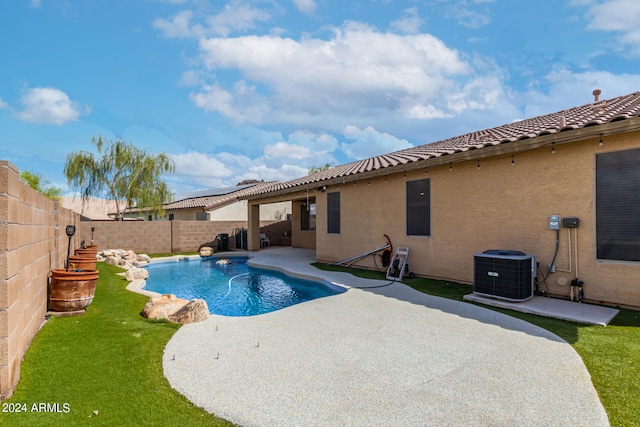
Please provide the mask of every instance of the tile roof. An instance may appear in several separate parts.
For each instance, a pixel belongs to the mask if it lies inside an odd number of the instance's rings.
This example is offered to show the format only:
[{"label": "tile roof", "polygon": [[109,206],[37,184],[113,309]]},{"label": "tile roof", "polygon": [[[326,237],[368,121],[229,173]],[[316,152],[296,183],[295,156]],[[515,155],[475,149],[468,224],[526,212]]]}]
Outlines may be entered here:
[{"label": "tile roof", "polygon": [[[625,120],[640,116],[640,92],[635,92],[630,94],[607,100],[602,100],[546,115],[518,121],[492,128],[473,132],[447,139],[374,157],[339,166],[310,175],[285,182],[277,182],[257,188],[250,189],[243,197],[254,198],[273,192],[286,193],[298,187],[308,187],[312,184],[328,183],[342,179],[353,180],[355,175],[409,164],[458,153],[526,140],[542,136]],[[512,149],[516,149],[515,143]],[[427,166],[423,163],[421,167]]]},{"label": "tile roof", "polygon": [[[208,210],[230,203],[234,202],[239,198],[253,192],[260,191],[265,188],[271,187],[276,182],[263,182],[259,183],[235,187],[229,187],[222,189],[205,190],[201,191],[183,194],[180,200],[164,205],[165,210],[170,210],[196,208],[201,208],[204,210]],[[184,195],[189,195],[192,197],[184,198]],[[230,189],[233,191],[228,191]]]},{"label": "tile roof", "polygon": [[247,188],[254,186],[257,183],[252,183],[250,184],[241,185],[230,187],[219,188],[213,189],[209,189],[177,194],[173,197],[173,202],[177,202],[188,199],[192,199],[202,197],[222,196]]}]

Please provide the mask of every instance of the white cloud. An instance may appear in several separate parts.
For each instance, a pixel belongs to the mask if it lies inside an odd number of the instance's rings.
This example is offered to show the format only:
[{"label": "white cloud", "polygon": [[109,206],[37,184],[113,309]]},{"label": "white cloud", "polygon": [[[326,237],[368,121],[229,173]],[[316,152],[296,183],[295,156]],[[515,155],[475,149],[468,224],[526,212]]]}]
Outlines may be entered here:
[{"label": "white cloud", "polygon": [[30,3],[30,7],[34,8],[38,8],[42,7],[42,3],[41,0],[31,0]]},{"label": "white cloud", "polygon": [[156,19],[153,23],[154,27],[162,31],[165,37],[172,38],[188,38],[197,35],[197,31],[191,28],[191,20],[193,16],[193,12],[188,10],[183,10],[173,16],[171,21],[160,18]]},{"label": "white cloud", "polygon": [[0,110],[2,109],[9,108],[8,102],[7,104],[4,100],[3,101],[1,97],[0,99]]},{"label": "white cloud", "polygon": [[448,18],[455,19],[458,24],[469,28],[476,29],[486,26],[491,22],[491,15],[489,11],[486,7],[482,10],[478,9],[477,5],[494,2],[491,0],[474,0],[470,2],[466,0],[456,0],[447,5],[445,15]]},{"label": "white cloud", "polygon": [[317,5],[315,1],[313,0],[293,0],[294,3],[297,9],[301,12],[306,14],[310,14],[314,13]]},{"label": "white cloud", "polygon": [[640,3],[636,0],[606,0],[598,3],[590,3],[588,6],[587,16],[590,20],[588,29],[620,33],[617,42],[618,42],[614,49],[625,55],[640,57],[640,28],[637,23],[640,22]]},{"label": "white cloud", "polygon": [[61,125],[67,122],[77,120],[81,114],[80,107],[74,102],[70,100],[67,94],[56,88],[47,87],[45,88],[36,88],[28,89],[22,96],[19,101],[23,109],[17,115],[21,120],[32,123],[45,123]]},{"label": "white cloud", "polygon": [[304,127],[315,127],[320,119],[325,124],[331,120],[335,123],[332,129],[338,131],[348,124],[369,125],[371,118],[386,112],[413,117],[405,107],[406,99],[417,99],[421,104],[438,103],[437,108],[446,108],[442,91],[455,91],[458,85],[457,78],[471,73],[472,69],[459,55],[457,51],[449,48],[440,40],[428,34],[406,35],[379,32],[367,25],[348,22],[343,28],[336,28],[332,38],[328,40],[306,37],[299,41],[273,36],[250,36],[234,38],[211,38],[200,41],[203,62],[211,72],[221,69],[237,70],[245,77],[231,88],[223,87],[222,82],[203,86],[201,91],[192,93],[191,98],[199,106],[208,111],[216,111],[230,118],[255,124],[272,123],[289,123]]},{"label": "white cloud", "polygon": [[418,10],[417,7],[413,7],[404,10],[402,19],[391,22],[391,28],[402,33],[409,34],[416,34],[420,32],[420,29],[424,21],[418,14]]},{"label": "white cloud", "polygon": [[342,144],[341,148],[347,156],[353,159],[361,159],[412,147],[413,145],[407,141],[386,133],[382,133],[371,127],[360,129],[355,126],[347,126],[343,131],[343,135],[354,143]]},{"label": "white cloud", "polygon": [[269,13],[261,9],[255,8],[248,4],[246,4],[241,1],[233,1],[224,7],[223,11],[207,18],[207,22],[213,33],[226,37],[233,31],[245,31],[255,28],[255,22],[267,22],[271,17]]},{"label": "white cloud", "polygon": [[312,152],[306,147],[301,146],[293,144],[289,144],[282,142],[278,142],[277,144],[271,145],[266,146],[264,150],[264,155],[266,159],[285,158],[302,159],[306,159],[312,157]]},{"label": "white cloud", "polygon": [[182,154],[170,154],[171,159],[175,162],[175,176],[180,177],[182,181],[185,181],[209,188],[213,188],[223,186],[224,179],[233,176],[233,171],[229,169],[223,160],[219,159],[219,155],[209,155],[202,153],[193,152]]}]

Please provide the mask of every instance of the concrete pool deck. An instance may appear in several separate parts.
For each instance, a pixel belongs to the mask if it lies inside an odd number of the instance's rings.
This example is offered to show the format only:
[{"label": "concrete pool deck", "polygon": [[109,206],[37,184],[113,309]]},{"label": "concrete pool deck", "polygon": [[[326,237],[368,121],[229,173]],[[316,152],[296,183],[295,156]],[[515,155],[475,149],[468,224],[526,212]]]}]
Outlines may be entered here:
[{"label": "concrete pool deck", "polygon": [[317,277],[351,288],[345,293],[300,304],[271,313],[248,317],[228,317],[213,315],[208,321],[182,326],[167,344],[163,359],[164,372],[171,385],[197,405],[221,417],[243,426],[340,426],[497,425],[538,426],[542,425],[601,426],[610,425],[582,360],[570,345],[553,334],[528,323],[476,305],[424,295],[398,282],[381,288],[359,289],[388,283],[357,278],[349,274],[320,271],[309,265],[314,259],[314,251],[286,248],[273,248],[251,254],[250,264],[281,269],[300,277]]}]

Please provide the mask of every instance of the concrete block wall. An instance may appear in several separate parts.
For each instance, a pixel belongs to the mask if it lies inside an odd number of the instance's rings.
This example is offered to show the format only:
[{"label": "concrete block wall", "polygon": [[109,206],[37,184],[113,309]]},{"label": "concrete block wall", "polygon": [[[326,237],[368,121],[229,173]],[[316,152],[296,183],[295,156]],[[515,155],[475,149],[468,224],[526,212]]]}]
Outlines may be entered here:
[{"label": "concrete block wall", "polygon": [[[0,399],[11,395],[20,377],[20,363],[30,343],[37,332],[44,323],[47,310],[47,299],[48,277],[51,269],[63,267],[69,241],[65,231],[67,225],[79,225],[79,215],[62,208],[59,202],[52,201],[19,180],[19,170],[9,162],[0,160]],[[79,239],[77,233],[71,240],[72,249],[78,246]]]},{"label": "concrete block wall", "polygon": [[93,235],[93,243],[98,246],[98,250],[109,249],[120,249],[131,250],[137,253],[171,253],[171,221],[82,221],[80,224],[80,238],[85,241],[85,245],[90,245],[92,236],[91,227],[95,228]]},{"label": "concrete block wall", "polygon": [[[91,244],[91,227],[95,228],[93,235],[93,242],[100,249],[121,249],[132,250],[137,253],[149,253],[154,254],[161,253],[194,252],[203,244],[215,240],[216,236],[222,233],[229,234],[230,242],[230,248],[234,248],[234,231],[241,228],[247,228],[247,221],[190,221],[174,220],[172,221],[84,221],[80,222],[79,240],[84,240],[86,245]],[[261,227],[268,227],[279,221],[261,221]],[[284,224],[283,229],[288,227]]]}]

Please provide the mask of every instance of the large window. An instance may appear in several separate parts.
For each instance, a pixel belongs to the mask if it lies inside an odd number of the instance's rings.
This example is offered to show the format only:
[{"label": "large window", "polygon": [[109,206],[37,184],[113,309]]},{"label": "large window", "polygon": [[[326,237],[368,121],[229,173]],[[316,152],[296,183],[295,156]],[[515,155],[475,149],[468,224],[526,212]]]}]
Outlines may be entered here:
[{"label": "large window", "polygon": [[596,236],[597,258],[607,260],[640,261],[640,149],[601,154],[596,156]]},{"label": "large window", "polygon": [[422,179],[424,180],[410,181],[406,182],[406,215],[407,235],[426,236],[430,235],[430,179]]},{"label": "large window", "polygon": [[328,233],[340,234],[340,192],[333,192],[331,193],[327,193],[327,229]]},{"label": "large window", "polygon": [[316,230],[316,203],[311,203],[309,204],[301,204],[301,230]]}]

